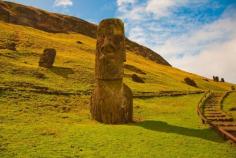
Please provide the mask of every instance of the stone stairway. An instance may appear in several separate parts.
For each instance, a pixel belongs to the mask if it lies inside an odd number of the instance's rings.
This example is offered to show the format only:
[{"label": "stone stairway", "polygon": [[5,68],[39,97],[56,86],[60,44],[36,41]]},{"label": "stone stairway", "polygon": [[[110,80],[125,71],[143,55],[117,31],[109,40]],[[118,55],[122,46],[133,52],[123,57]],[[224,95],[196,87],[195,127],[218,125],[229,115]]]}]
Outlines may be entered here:
[{"label": "stone stairway", "polygon": [[205,122],[209,124],[214,128],[217,129],[224,137],[230,139],[234,142],[236,143],[236,121],[234,121],[233,117],[223,111],[221,105],[223,98],[224,100],[225,93],[218,93],[214,92],[216,93],[210,93],[210,94],[206,99],[203,104],[201,108],[202,108],[201,113],[202,111],[202,115],[204,118],[204,120],[208,120]]}]

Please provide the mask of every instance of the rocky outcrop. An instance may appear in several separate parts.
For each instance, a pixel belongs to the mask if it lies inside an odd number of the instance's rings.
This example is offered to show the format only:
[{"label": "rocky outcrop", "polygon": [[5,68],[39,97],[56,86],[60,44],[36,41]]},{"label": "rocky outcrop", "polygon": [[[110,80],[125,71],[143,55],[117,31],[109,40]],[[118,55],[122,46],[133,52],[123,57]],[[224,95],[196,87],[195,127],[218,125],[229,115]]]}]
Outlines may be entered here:
[{"label": "rocky outcrop", "polygon": [[[88,22],[81,19],[75,17],[52,13],[39,9],[32,7],[25,6],[23,5],[10,2],[2,1],[0,0],[0,20],[5,22],[10,23],[27,26],[31,27],[45,31],[55,33],[60,33],[75,32],[80,33],[93,38],[96,38],[97,25]],[[160,64],[171,66],[167,61],[155,52],[148,48],[138,44],[126,38],[126,49],[153,61]]]}]

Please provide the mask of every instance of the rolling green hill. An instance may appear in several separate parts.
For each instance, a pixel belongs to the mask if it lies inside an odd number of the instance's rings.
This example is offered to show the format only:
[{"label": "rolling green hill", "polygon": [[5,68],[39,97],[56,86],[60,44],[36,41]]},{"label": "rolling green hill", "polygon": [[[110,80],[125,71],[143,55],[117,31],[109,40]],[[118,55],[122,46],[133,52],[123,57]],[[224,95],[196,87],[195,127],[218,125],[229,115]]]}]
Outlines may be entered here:
[{"label": "rolling green hill", "polygon": [[[189,73],[153,60],[138,53],[133,49],[127,49],[127,58],[124,81],[132,90],[135,96],[134,103],[134,119],[136,123],[124,125],[104,125],[90,119],[89,105],[91,92],[94,87],[94,75],[96,38],[77,32],[58,33],[45,31],[36,28],[8,23],[1,20],[0,25],[0,142],[0,158],[24,157],[28,158],[71,157],[156,157],[169,158],[178,157],[207,158],[211,157],[218,158],[234,158],[236,154],[235,146],[224,140],[220,136],[207,126],[202,124],[196,113],[196,107],[203,94],[190,94],[207,90],[224,91],[230,90],[233,85],[229,83],[215,82],[195,74]],[[58,51],[53,69],[38,68],[39,57],[45,48],[54,48]],[[136,74],[144,79],[145,83],[134,82],[131,78],[131,74]],[[183,81],[187,76],[196,82],[197,87],[190,86]],[[12,43],[16,43],[16,51],[7,49]],[[153,98],[141,98],[147,94],[155,94]],[[178,96],[174,94],[189,94]]]}]

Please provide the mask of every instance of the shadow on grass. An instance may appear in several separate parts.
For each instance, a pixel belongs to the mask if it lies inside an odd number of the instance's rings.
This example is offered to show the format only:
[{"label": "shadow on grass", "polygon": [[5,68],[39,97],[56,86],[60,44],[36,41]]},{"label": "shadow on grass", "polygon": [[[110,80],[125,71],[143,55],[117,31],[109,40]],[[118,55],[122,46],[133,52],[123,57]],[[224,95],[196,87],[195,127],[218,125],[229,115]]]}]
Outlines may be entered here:
[{"label": "shadow on grass", "polygon": [[199,138],[215,142],[219,143],[223,143],[224,141],[223,139],[219,138],[219,136],[213,130],[209,129],[194,129],[182,127],[177,126],[168,124],[168,123],[160,121],[148,120],[136,124],[136,125],[144,128],[147,129],[155,131],[169,133],[173,133],[186,136]]},{"label": "shadow on grass", "polygon": [[58,67],[54,66],[55,67],[50,68],[50,72],[51,70],[52,72],[65,78],[69,77],[68,76],[68,75],[73,74],[74,74],[74,73],[73,69],[69,68],[62,67]]}]

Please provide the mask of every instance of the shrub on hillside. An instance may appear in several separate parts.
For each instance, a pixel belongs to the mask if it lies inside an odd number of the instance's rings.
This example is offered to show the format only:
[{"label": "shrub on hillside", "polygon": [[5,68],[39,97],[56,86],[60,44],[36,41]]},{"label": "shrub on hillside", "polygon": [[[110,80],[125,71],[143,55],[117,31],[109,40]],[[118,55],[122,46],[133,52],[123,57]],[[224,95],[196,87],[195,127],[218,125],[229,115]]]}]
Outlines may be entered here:
[{"label": "shrub on hillside", "polygon": [[230,111],[236,111],[236,107],[233,107],[228,110]]},{"label": "shrub on hillside", "polygon": [[142,74],[146,74],[144,71],[132,65],[126,64],[125,63],[124,68],[134,72],[137,73]]},{"label": "shrub on hillside", "polygon": [[188,77],[187,76],[184,80],[186,84],[191,85],[189,86],[197,87],[197,83],[196,85],[195,81]]},{"label": "shrub on hillside", "polygon": [[14,51],[16,51],[16,48],[17,44],[15,42],[7,40],[8,41],[3,42],[5,43],[0,43],[0,49],[6,49]]},{"label": "shrub on hillside", "polygon": [[75,42],[78,44],[83,44],[83,42],[79,41]]}]

